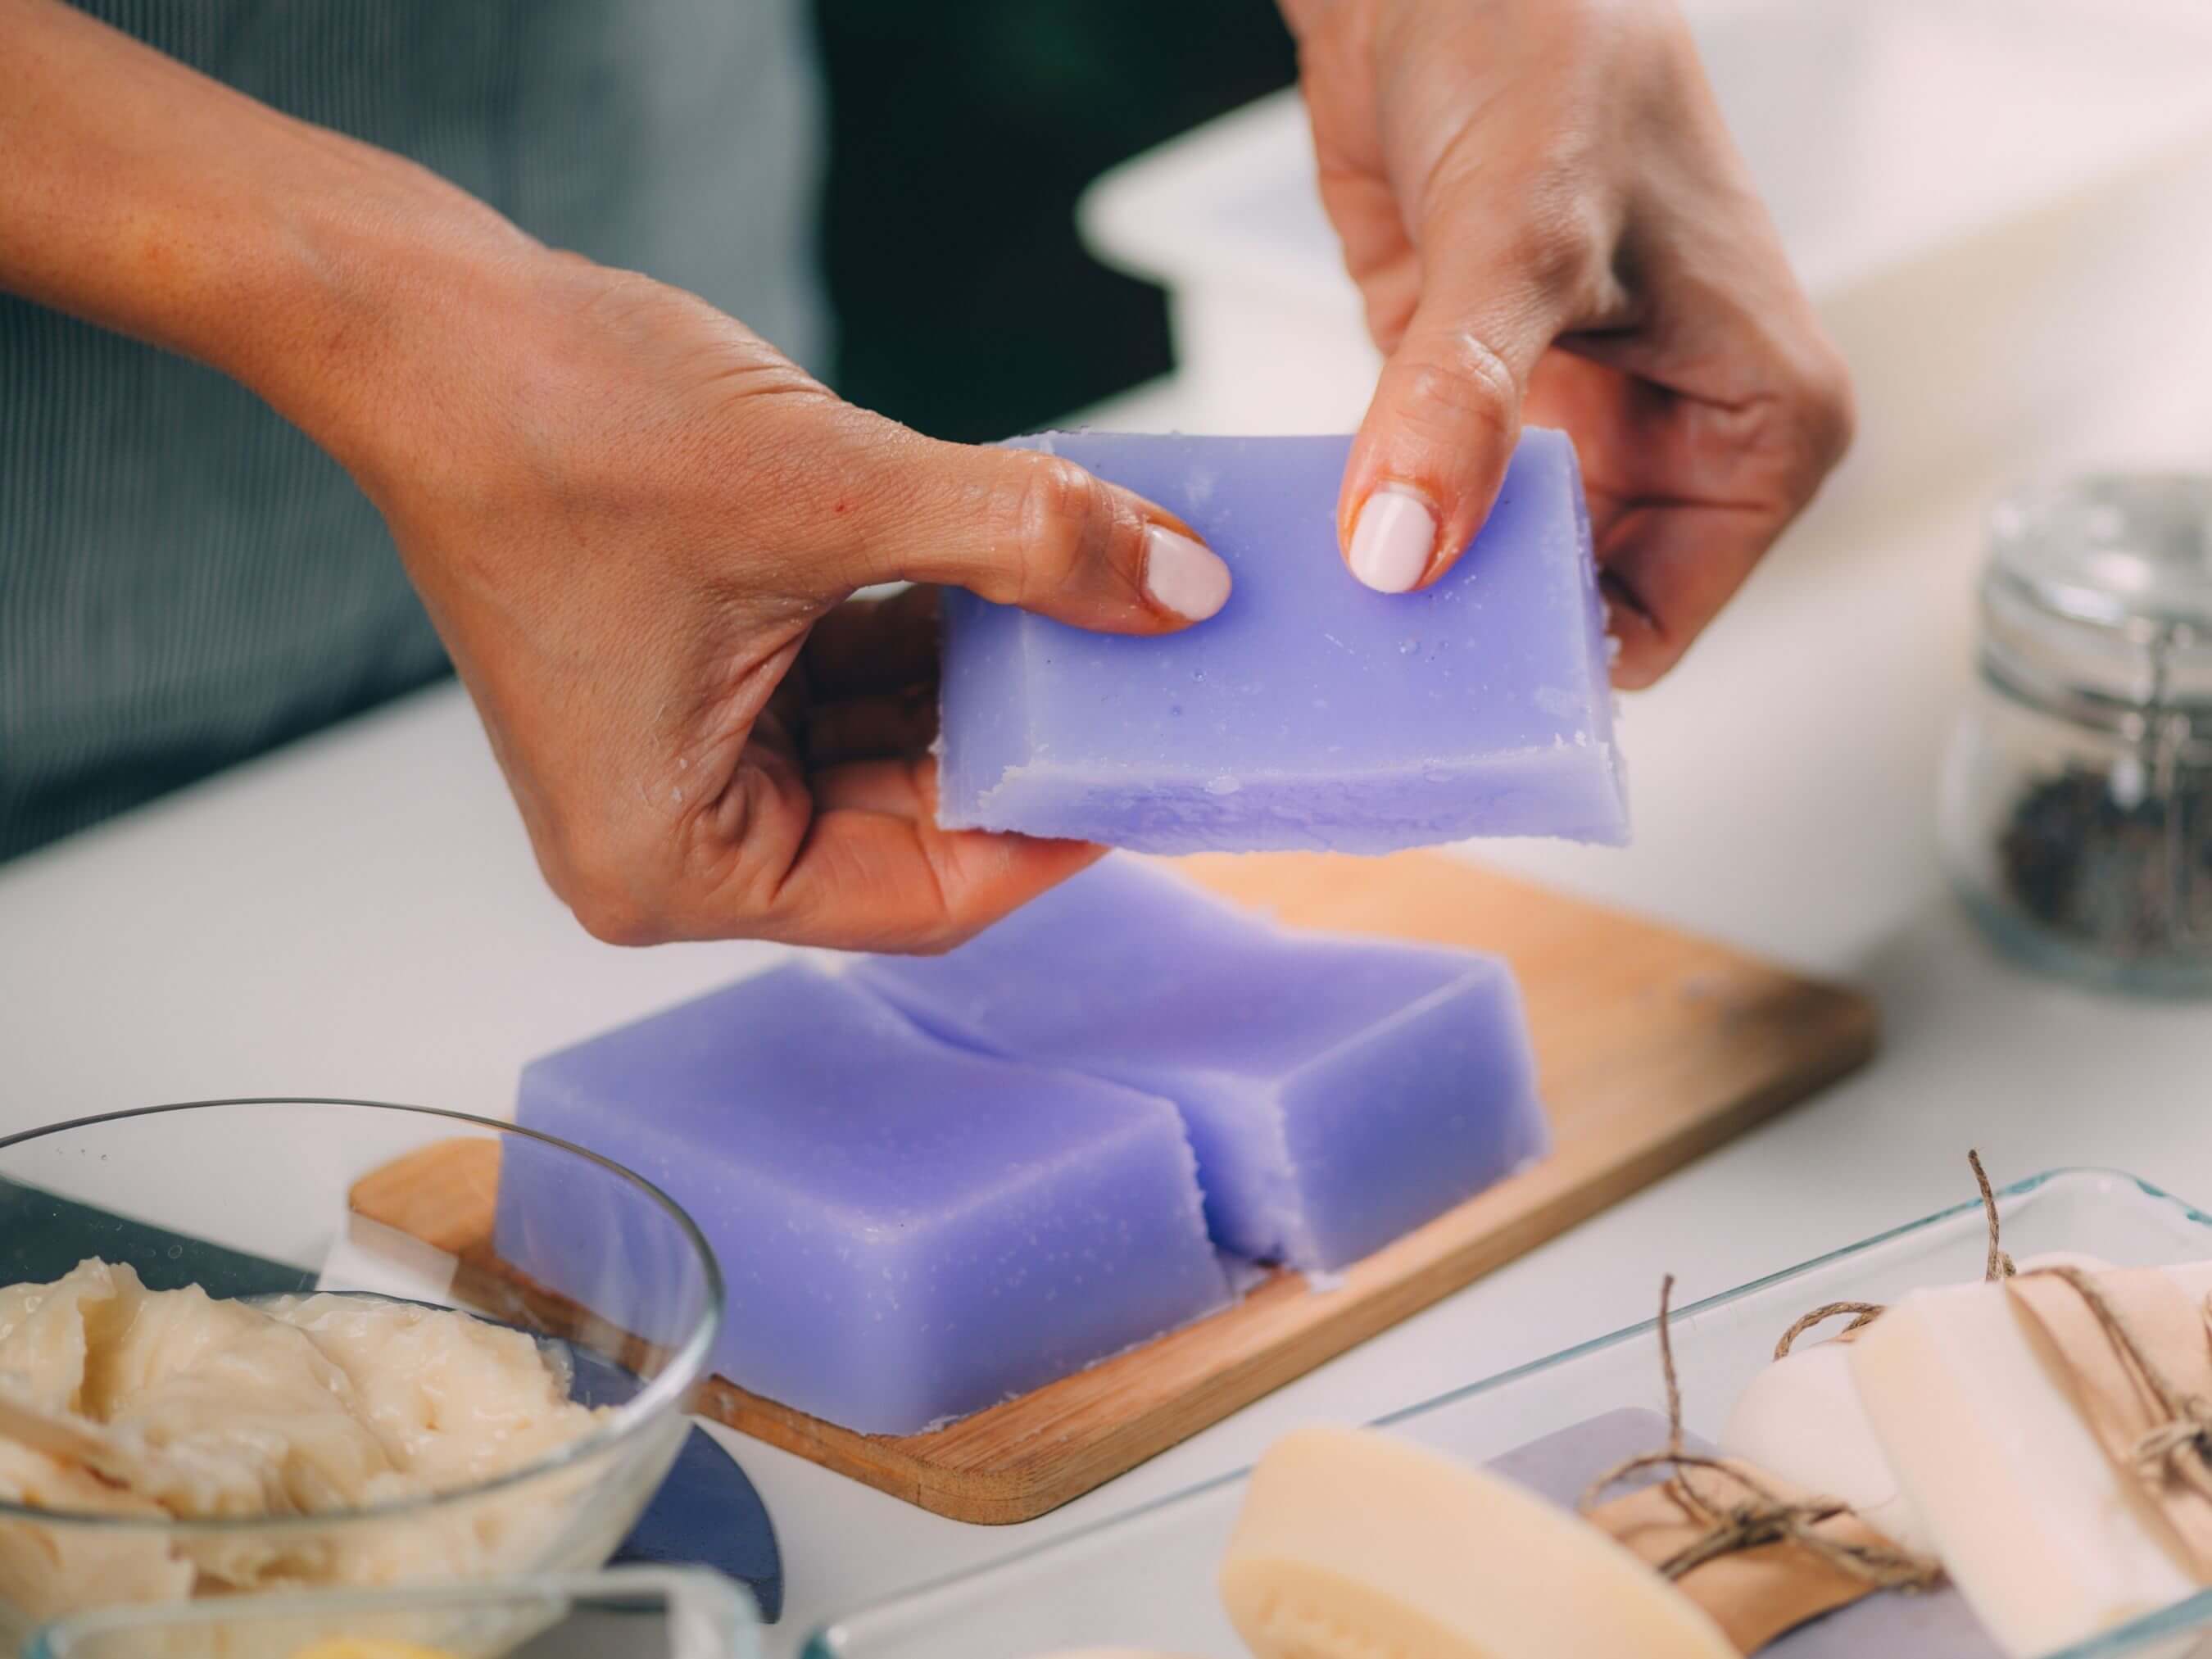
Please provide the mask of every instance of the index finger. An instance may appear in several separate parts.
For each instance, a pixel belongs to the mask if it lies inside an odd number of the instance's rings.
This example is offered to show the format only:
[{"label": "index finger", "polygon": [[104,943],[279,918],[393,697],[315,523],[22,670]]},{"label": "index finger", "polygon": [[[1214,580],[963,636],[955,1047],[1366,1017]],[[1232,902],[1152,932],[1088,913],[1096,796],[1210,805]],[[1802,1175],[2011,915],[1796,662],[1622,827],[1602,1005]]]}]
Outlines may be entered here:
[{"label": "index finger", "polygon": [[1597,243],[1594,230],[1571,222],[1559,227],[1532,221],[1533,207],[1492,200],[1496,187],[1484,183],[1438,186],[1425,214],[1421,298],[1402,338],[1386,362],[1350,458],[1339,507],[1339,539],[1352,574],[1370,588],[1395,593],[1427,586],[1449,569],[1480,527],[1494,503],[1520,434],[1522,401],[1533,371],[1564,327],[1591,307],[1589,272]]}]

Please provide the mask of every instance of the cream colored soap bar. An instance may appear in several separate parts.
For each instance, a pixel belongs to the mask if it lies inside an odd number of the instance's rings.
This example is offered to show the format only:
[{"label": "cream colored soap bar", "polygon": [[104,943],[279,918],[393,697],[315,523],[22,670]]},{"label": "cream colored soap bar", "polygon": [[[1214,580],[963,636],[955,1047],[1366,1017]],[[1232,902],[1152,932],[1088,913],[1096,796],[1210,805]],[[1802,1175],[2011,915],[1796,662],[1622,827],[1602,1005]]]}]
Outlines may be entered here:
[{"label": "cream colored soap bar", "polygon": [[1370,1659],[1383,1654],[1451,1659],[1735,1659],[1733,1650],[1708,1616],[1621,1547],[1577,1516],[1492,1474],[1378,1431],[1311,1427],[1279,1440],[1256,1466],[1219,1580],[1228,1617],[1256,1659]]},{"label": "cream colored soap bar", "polygon": [[[1761,1468],[1807,1491],[1839,1498],[1893,1542],[1921,1555],[1936,1554],[1936,1541],[1911,1496],[1904,1489],[1865,1412],[1851,1375],[1850,1352],[1856,1335],[1845,1339],[1839,1335],[1802,1344],[1757,1374],[1735,1403],[1719,1440],[1723,1452]],[[2111,1264],[2080,1253],[2052,1253],[2021,1262],[2021,1270],[2062,1264],[2098,1273]]]},{"label": "cream colored soap bar", "polygon": [[1936,1545],[1914,1502],[1906,1495],[1862,1405],[1850,1369],[1850,1344],[1831,1340],[1796,1350],[1758,1373],[1739,1398],[1719,1438],[1722,1450],[1810,1492],[1840,1499],[1891,1541],[1914,1553],[1933,1553]]},{"label": "cream colored soap bar", "polygon": [[[2117,1472],[2075,1411],[2061,1380],[2051,1373],[2002,1285],[1975,1285],[1917,1291],[1892,1307],[1848,1346],[1851,1373],[1868,1420],[1953,1580],[2000,1647],[2023,1659],[2072,1644],[2193,1594],[2198,1587],[2166,1542],[2167,1533],[2137,1487]],[[2177,1285],[2193,1297],[2212,1291],[2212,1263],[2169,1269]]]}]

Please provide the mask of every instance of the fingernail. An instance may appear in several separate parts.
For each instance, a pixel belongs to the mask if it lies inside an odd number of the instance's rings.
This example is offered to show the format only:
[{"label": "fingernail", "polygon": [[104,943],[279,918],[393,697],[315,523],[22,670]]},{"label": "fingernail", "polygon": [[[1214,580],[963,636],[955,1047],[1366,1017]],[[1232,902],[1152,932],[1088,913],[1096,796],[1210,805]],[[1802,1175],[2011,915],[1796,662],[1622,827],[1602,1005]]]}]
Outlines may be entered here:
[{"label": "fingernail", "polygon": [[1392,594],[1411,591],[1420,580],[1431,562],[1437,534],[1437,517],[1424,500],[1403,486],[1384,484],[1370,494],[1358,516],[1348,556],[1349,567],[1357,579],[1370,588]]},{"label": "fingernail", "polygon": [[1232,582],[1228,567],[1218,556],[1196,540],[1156,525],[1146,530],[1146,556],[1142,581],[1148,597],[1158,605],[1193,622],[1212,617],[1226,603]]}]

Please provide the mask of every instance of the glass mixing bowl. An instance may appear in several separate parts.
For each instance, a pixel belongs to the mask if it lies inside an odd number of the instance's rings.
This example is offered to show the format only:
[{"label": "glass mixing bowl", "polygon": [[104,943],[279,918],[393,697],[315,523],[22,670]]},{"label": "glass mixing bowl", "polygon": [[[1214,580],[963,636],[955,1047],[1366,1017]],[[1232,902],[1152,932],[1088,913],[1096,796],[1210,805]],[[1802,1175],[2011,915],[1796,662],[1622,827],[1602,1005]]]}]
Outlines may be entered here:
[{"label": "glass mixing bowl", "polygon": [[[259,1298],[321,1292],[449,1307],[531,1334],[580,1403],[605,1409],[583,1436],[478,1484],[353,1509],[208,1519],[100,1514],[0,1501],[0,1652],[10,1652],[39,1622],[84,1610],[210,1593],[248,1562],[257,1586],[272,1589],[451,1583],[600,1566],[635,1523],[679,1451],[720,1315],[723,1284],[710,1249],[689,1217],[648,1182],[580,1148],[500,1122],[419,1108],[342,1100],[254,1099],[166,1105],[76,1121],[0,1139],[0,1285],[50,1283],[89,1257],[130,1267],[155,1291],[198,1285],[213,1297]],[[500,1170],[520,1173],[560,1217],[558,1295],[493,1257],[480,1234]],[[455,1139],[477,1143],[463,1155],[422,1160],[424,1180],[402,1182],[415,1212],[404,1232],[354,1212],[356,1183],[380,1170],[387,1216],[394,1162]]]},{"label": "glass mixing bowl", "polygon": [[405,1589],[307,1592],[216,1600],[168,1607],[112,1609],[74,1617],[36,1636],[22,1659],[295,1659],[336,1646],[340,1652],[427,1650],[461,1659],[763,1659],[758,1623],[744,1591],[708,1570],[628,1568],[591,1573]]}]

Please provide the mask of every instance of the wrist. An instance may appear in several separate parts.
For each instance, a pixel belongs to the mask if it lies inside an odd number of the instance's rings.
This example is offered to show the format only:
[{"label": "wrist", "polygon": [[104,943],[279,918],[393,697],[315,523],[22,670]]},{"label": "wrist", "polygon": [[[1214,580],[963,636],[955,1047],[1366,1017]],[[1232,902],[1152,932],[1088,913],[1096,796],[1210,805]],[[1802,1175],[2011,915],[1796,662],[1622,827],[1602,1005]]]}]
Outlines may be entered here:
[{"label": "wrist", "polygon": [[535,246],[495,212],[403,158],[290,118],[197,73],[65,4],[0,4],[13,99],[0,99],[0,289],[206,362],[248,385],[318,437],[343,444],[357,420],[347,399],[375,344],[439,295],[438,265],[458,269]]},{"label": "wrist", "polygon": [[482,379],[492,368],[485,322],[514,313],[514,301],[551,255],[489,207],[410,162],[364,146],[343,144],[329,174],[270,195],[240,269],[204,331],[200,355],[251,388],[367,483],[408,463],[414,444],[436,442],[424,419],[438,404],[437,380],[459,374]]},{"label": "wrist", "polygon": [[202,361],[245,383],[352,466],[372,454],[379,425],[401,406],[395,364],[434,365],[437,332],[508,267],[546,258],[539,247],[487,206],[401,157],[290,118],[203,76],[65,4],[0,3],[0,29],[14,97],[0,98],[0,289]]}]

